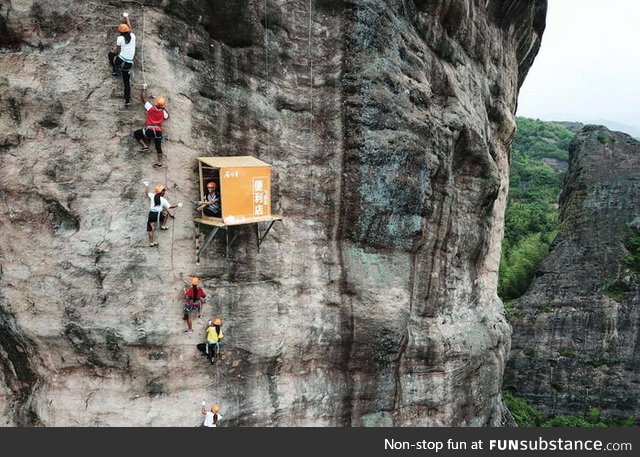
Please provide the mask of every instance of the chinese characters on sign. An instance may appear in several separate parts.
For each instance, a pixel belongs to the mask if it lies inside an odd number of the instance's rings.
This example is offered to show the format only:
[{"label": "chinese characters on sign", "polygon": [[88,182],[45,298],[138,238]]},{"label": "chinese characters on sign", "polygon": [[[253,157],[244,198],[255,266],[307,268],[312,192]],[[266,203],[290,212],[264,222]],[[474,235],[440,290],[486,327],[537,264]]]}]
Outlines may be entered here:
[{"label": "chinese characters on sign", "polygon": [[269,205],[270,199],[268,193],[268,186],[265,184],[268,178],[264,177],[254,177],[253,180],[253,198],[254,216],[261,216],[270,214],[270,210]]}]

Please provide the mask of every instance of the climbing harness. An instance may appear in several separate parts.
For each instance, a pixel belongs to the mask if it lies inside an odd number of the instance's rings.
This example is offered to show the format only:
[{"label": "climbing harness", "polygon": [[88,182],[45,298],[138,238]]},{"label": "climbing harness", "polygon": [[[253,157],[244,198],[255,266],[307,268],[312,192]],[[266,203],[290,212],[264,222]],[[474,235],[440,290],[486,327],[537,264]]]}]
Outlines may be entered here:
[{"label": "climbing harness", "polygon": [[157,130],[160,128],[157,126],[146,126],[142,128],[142,133],[145,138],[147,138],[146,134],[148,129],[149,130],[154,133],[153,134],[153,139],[155,140],[159,139],[163,142],[167,141],[165,135],[163,135],[162,130]]},{"label": "climbing harness", "polygon": [[120,71],[127,71],[130,73],[132,73],[133,66],[133,62],[128,62],[120,56],[116,55],[113,59],[112,62],[115,68]]}]

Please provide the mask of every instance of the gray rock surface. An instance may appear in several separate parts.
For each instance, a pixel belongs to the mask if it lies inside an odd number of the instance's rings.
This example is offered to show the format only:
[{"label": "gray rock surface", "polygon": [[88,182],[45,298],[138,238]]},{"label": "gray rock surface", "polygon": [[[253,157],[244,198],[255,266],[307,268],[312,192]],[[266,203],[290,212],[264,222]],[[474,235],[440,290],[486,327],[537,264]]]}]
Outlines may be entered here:
[{"label": "gray rock surface", "polygon": [[[503,419],[500,385],[511,332],[495,292],[517,92],[539,48],[547,1],[351,1],[331,0],[303,1],[157,1],[145,9],[128,2],[144,70],[138,67],[133,78],[135,96],[145,80],[154,94],[168,96],[167,168],[155,170],[150,155],[139,154],[130,133],[145,119],[141,104],[123,109],[121,83],[109,74],[105,53],[113,48],[122,3],[14,0],[0,8],[3,32],[0,60],[1,262],[0,408],[4,425],[90,426],[197,426],[201,399],[219,403],[227,425],[402,426],[499,425]],[[170,202],[193,200],[197,192],[196,156],[253,154],[274,166],[273,211],[285,214],[257,253],[252,231],[241,232],[227,260],[217,242],[196,265],[194,224],[187,205],[177,212],[170,231],[159,233],[160,248],[146,248],[143,179],[166,184]],[[198,333],[183,334],[180,294],[189,275],[201,276],[210,298],[205,311],[225,318],[224,360],[212,369],[194,346],[203,339],[204,320],[197,322]]]},{"label": "gray rock surface", "polygon": [[625,133],[613,132],[601,126],[587,125],[577,133],[570,146],[569,167],[560,201],[560,230],[549,255],[543,262],[531,287],[514,307],[512,349],[505,377],[505,386],[550,414],[580,413],[594,407],[606,415],[640,418],[640,394],[639,307],[638,280],[640,245],[640,186],[637,181],[640,170],[640,143]]}]

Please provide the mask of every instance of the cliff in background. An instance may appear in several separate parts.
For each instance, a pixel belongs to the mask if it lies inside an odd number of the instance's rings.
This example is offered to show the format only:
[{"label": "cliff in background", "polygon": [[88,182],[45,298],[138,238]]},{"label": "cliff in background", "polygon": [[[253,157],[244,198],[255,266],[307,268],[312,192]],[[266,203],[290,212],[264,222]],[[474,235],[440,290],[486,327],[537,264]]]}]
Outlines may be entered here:
[{"label": "cliff in background", "polygon": [[[500,390],[510,332],[496,288],[517,92],[539,48],[546,10],[545,0],[331,1],[268,0],[198,1],[108,2],[11,0],[1,2],[0,159],[2,170],[0,209],[0,407],[3,425],[90,426],[198,425],[201,399],[220,403],[227,425],[406,426],[500,425],[503,413]],[[170,231],[159,233],[160,248],[146,248],[145,223],[147,208],[141,181],[166,184],[171,203],[197,196],[196,156],[252,154],[274,166],[273,210],[285,214],[257,253],[253,232],[242,231],[226,259],[218,241],[196,265],[194,224],[187,205],[177,212]],[[139,153],[130,133],[145,119],[141,104],[123,109],[121,83],[110,75],[105,54],[115,46],[115,27],[123,9],[130,12],[144,69],[138,67],[133,77],[135,97],[144,78],[154,94],[168,96],[167,169],[152,169],[152,156]],[[197,322],[198,333],[185,334],[179,295],[188,276],[201,276],[211,297],[204,312],[225,318],[225,359],[213,368],[196,352],[205,321]]]},{"label": "cliff in background", "polygon": [[639,372],[640,358],[638,273],[640,269],[640,188],[637,177],[640,172],[640,142],[623,133],[609,131],[606,127],[587,125],[577,133],[569,148],[569,166],[560,200],[560,229],[549,256],[543,262],[532,285],[514,306],[512,349],[505,377],[505,387],[549,414],[566,414],[586,412],[590,408],[598,408],[603,415],[640,418]]}]

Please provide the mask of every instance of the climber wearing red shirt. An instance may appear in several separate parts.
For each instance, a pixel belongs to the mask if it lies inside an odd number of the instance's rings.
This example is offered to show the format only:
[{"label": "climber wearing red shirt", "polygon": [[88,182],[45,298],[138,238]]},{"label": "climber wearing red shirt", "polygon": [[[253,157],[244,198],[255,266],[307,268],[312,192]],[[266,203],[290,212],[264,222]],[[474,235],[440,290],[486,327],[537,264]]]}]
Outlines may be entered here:
[{"label": "climber wearing red shirt", "polygon": [[206,297],[206,293],[199,287],[200,281],[196,276],[191,279],[191,287],[186,290],[184,294],[185,305],[184,306],[184,316],[186,317],[188,329],[185,332],[193,333],[192,324],[192,312],[197,311],[199,318],[203,316],[203,307]]},{"label": "climber wearing red shirt", "polygon": [[170,116],[165,109],[166,99],[163,97],[156,98],[153,105],[147,97],[146,88],[143,88],[141,99],[144,104],[146,115],[145,128],[136,130],[133,134],[135,139],[141,144],[142,148],[138,152],[145,152],[149,150],[149,146],[144,141],[145,137],[149,141],[154,140],[157,157],[157,162],[152,166],[157,167],[162,167],[163,160],[162,143],[163,136],[162,131],[162,123]]}]

